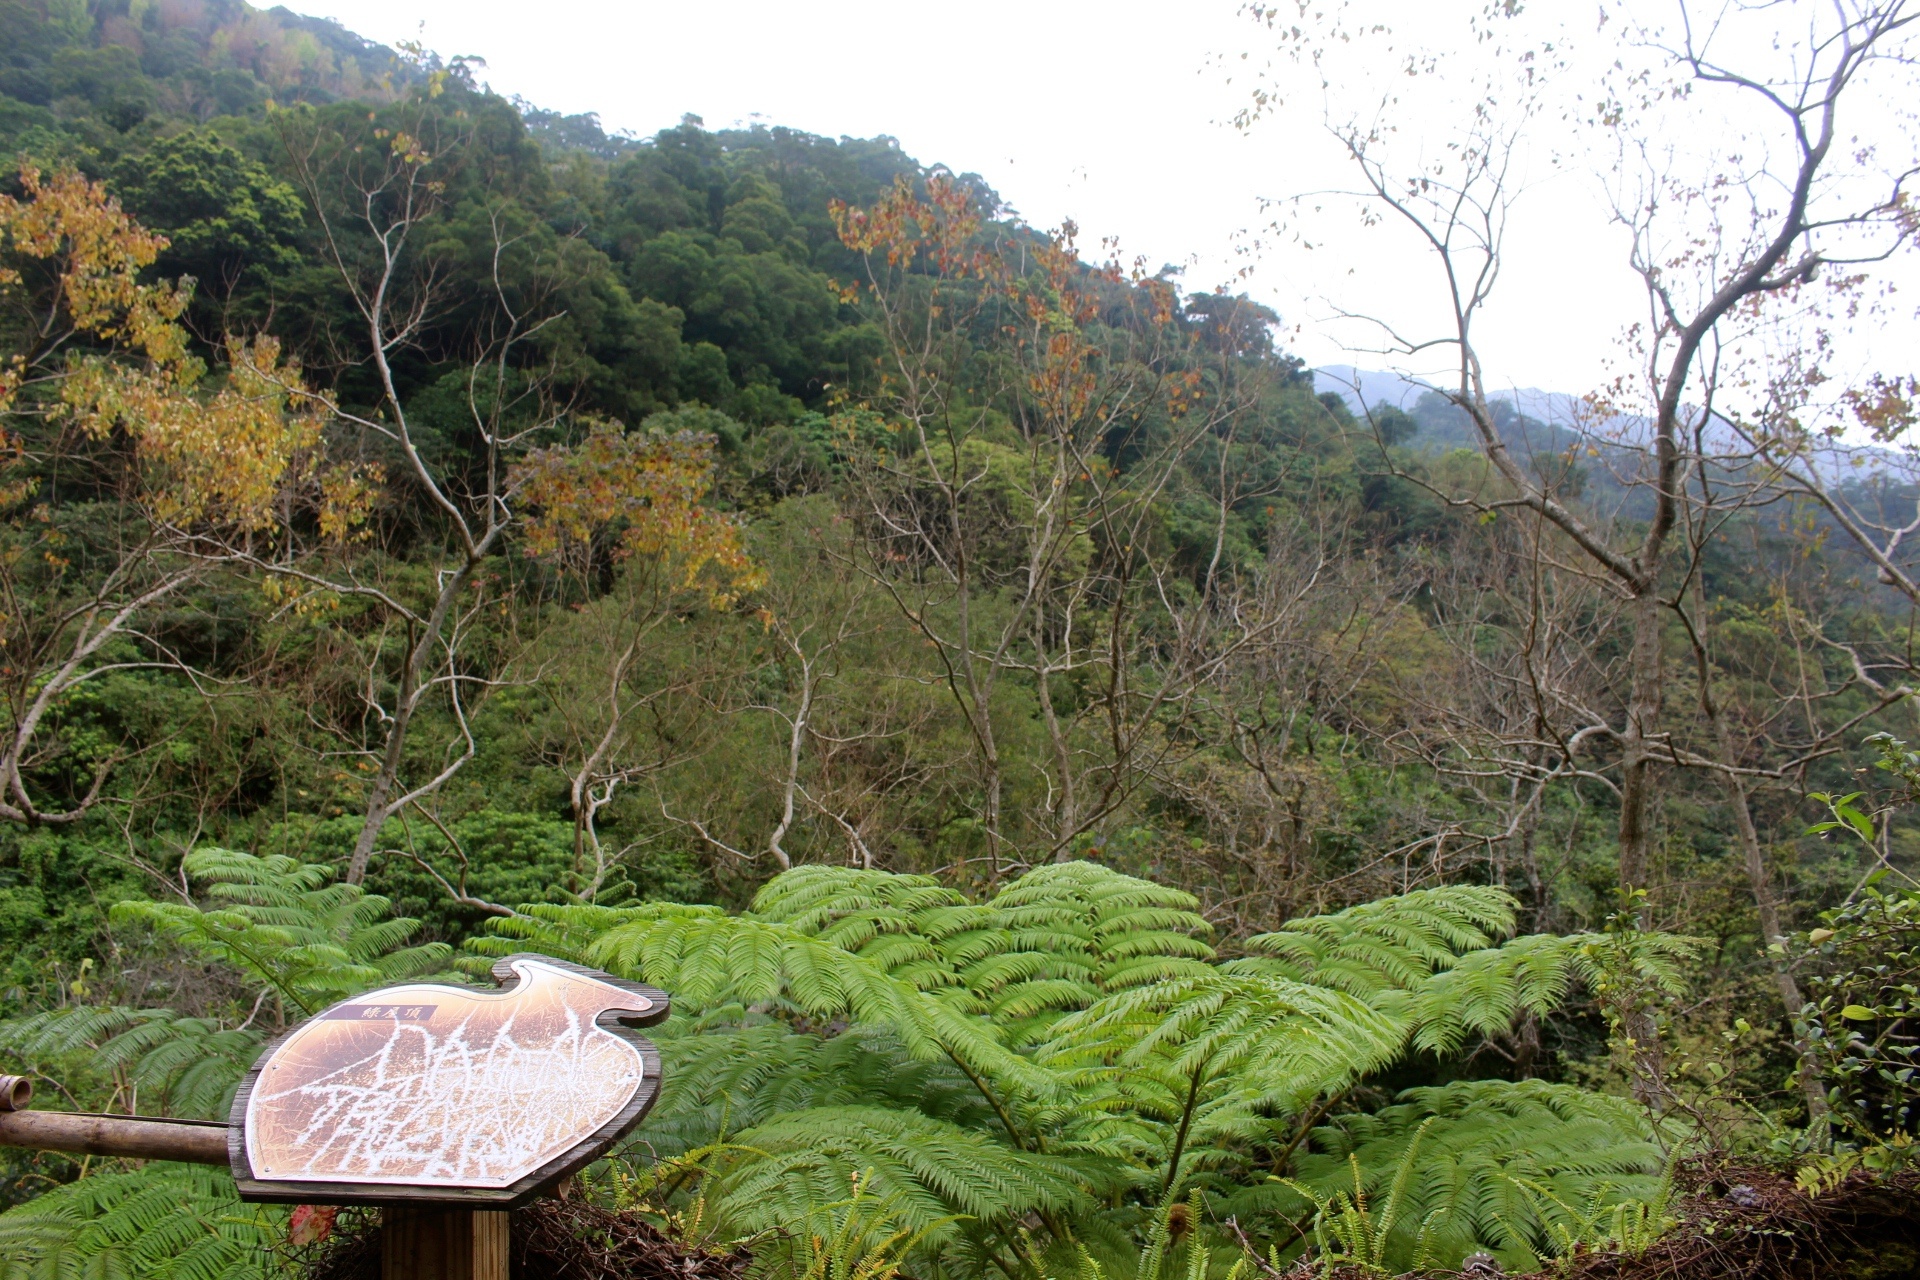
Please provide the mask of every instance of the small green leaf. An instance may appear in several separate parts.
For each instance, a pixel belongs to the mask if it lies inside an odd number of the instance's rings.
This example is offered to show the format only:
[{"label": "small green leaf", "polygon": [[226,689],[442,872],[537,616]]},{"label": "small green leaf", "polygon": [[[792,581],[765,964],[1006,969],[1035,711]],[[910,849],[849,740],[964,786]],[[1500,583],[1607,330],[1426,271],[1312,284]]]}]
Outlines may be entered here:
[{"label": "small green leaf", "polygon": [[1849,1004],[1841,1010],[1842,1017],[1853,1021],[1867,1021],[1874,1020],[1877,1015],[1872,1009],[1856,1004]]}]

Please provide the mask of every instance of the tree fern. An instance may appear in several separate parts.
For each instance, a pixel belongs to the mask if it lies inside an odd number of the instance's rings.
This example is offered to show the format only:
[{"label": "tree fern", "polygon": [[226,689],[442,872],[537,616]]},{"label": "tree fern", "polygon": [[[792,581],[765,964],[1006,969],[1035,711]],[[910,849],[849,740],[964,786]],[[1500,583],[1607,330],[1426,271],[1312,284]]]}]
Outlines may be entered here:
[{"label": "tree fern", "polygon": [[0,1215],[0,1280],[83,1280],[136,1277],[142,1280],[258,1280],[276,1273],[274,1250],[286,1240],[285,1210],[241,1203],[225,1170],[154,1162],[135,1172],[97,1172]]},{"label": "tree fern", "polygon": [[[1332,1159],[1333,1125],[1304,1153],[1297,1145],[1306,1116],[1420,1048],[1450,1053],[1469,1032],[1503,1030],[1521,1010],[1542,1011],[1624,962],[1634,981],[1674,981],[1678,943],[1647,934],[1627,961],[1588,938],[1494,940],[1512,929],[1513,899],[1498,889],[1464,886],[1421,891],[1306,920],[1249,942],[1245,958],[1220,963],[1190,896],[1086,862],[1038,868],[979,903],[929,878],[846,868],[802,867],[769,881],[745,915],[668,903],[616,909],[542,906],[494,923],[483,953],[535,946],[673,989],[683,1014],[662,1031],[671,1080],[648,1137],[664,1152],[707,1149],[726,1138],[722,1191],[741,1230],[845,1192],[853,1175],[871,1167],[910,1224],[1015,1211],[1014,1181],[992,1196],[971,1181],[1040,1169],[1075,1190],[1072,1237],[1087,1239],[1140,1220],[1126,1204],[1161,1204],[1190,1176],[1227,1189],[1258,1178],[1269,1161]],[[1540,1128],[1539,1186],[1579,1191],[1579,1165],[1546,1157],[1594,1135],[1594,1117],[1566,1110],[1580,1094],[1487,1093],[1411,1094],[1374,1136],[1353,1132],[1364,1180],[1410,1130],[1427,1120],[1452,1181],[1448,1199],[1421,1181],[1419,1217],[1441,1213],[1454,1238],[1482,1238],[1501,1213],[1529,1231],[1502,1155]],[[943,1257],[1006,1269],[1005,1241],[958,1227],[941,1233]],[[1503,1134],[1507,1147],[1472,1148],[1474,1126]],[[1261,1185],[1249,1212],[1293,1193]]]},{"label": "tree fern", "polygon": [[445,964],[452,951],[443,943],[403,946],[419,927],[417,920],[391,916],[391,903],[354,885],[332,882],[333,868],[280,856],[260,857],[224,849],[202,848],[188,855],[182,867],[215,905],[135,900],[116,904],[111,915],[116,924],[146,923],[190,949],[228,964],[269,989],[303,1015],[373,986],[412,977]]},{"label": "tree fern", "polygon": [[915,1229],[933,1228],[938,1237],[941,1222],[961,1215],[982,1224],[1009,1223],[1031,1213],[1062,1213],[1086,1205],[1083,1175],[1069,1160],[1011,1149],[983,1133],[911,1111],[877,1107],[827,1107],[787,1114],[739,1134],[735,1141],[741,1154],[713,1191],[717,1208],[740,1234],[769,1229],[804,1218],[807,1206],[845,1197],[855,1175],[870,1174],[873,1194],[895,1202],[901,1222]]},{"label": "tree fern", "polygon": [[[1417,1050],[1446,1054],[1562,1002],[1574,990],[1677,984],[1686,944],[1651,933],[1494,941],[1511,930],[1512,900],[1494,888],[1430,889],[1288,924],[1222,963],[1191,896],[1087,862],[1040,867],[978,902],[929,878],[845,868],[802,867],[769,881],[747,913],[665,902],[618,908],[538,904],[491,923],[465,963],[528,948],[649,981],[674,993],[676,1015],[656,1032],[667,1070],[664,1096],[627,1154],[677,1158],[731,1232],[805,1223],[870,1177],[861,1201],[917,1242],[915,1272],[1017,1272],[1082,1243],[1121,1259],[1189,1181],[1224,1196],[1244,1221],[1290,1231],[1312,1204],[1268,1172],[1283,1169],[1319,1196],[1356,1177],[1368,1195],[1407,1172],[1382,1257],[1412,1248],[1407,1225],[1425,1222],[1444,1251],[1495,1245],[1513,1259],[1551,1247],[1559,1209],[1634,1194],[1649,1174],[1649,1135],[1629,1104],[1555,1085],[1473,1082],[1407,1093],[1390,1109],[1312,1121]],[[393,919],[385,901],[333,883],[327,869],[209,849],[188,863],[208,903],[126,904],[115,913],[230,967],[265,1001],[223,1020],[123,1008],[72,1009],[0,1026],[0,1050],[52,1063],[82,1055],[170,1110],[214,1114],[268,1024],[441,963],[445,948],[411,946],[414,922]],[[194,1189],[157,1165],[135,1175],[108,1171],[0,1221],[35,1267],[145,1276],[222,1277],[230,1245],[259,1224],[202,1199],[144,1235],[114,1234]],[[1426,1126],[1419,1161],[1407,1159],[1412,1134]]]},{"label": "tree fern", "polygon": [[1247,939],[1248,958],[1227,964],[1229,971],[1265,973],[1342,990],[1364,996],[1387,990],[1415,988],[1436,972],[1453,967],[1460,955],[1489,947],[1493,938],[1512,931],[1514,899],[1502,889],[1466,885],[1437,887],[1366,903],[1336,913],[1294,920],[1281,930]]},{"label": "tree fern", "polygon": [[[1297,1182],[1326,1199],[1353,1190],[1355,1169],[1368,1196],[1382,1200],[1395,1181],[1404,1178],[1403,1201],[1385,1256],[1398,1270],[1412,1265],[1417,1247],[1423,1245],[1436,1265],[1455,1266],[1468,1252],[1494,1251],[1511,1270],[1530,1269],[1555,1248],[1551,1217],[1559,1212],[1551,1198],[1529,1190],[1528,1183],[1548,1190],[1567,1205],[1609,1204],[1657,1194],[1665,1156],[1641,1108],[1627,1100],[1537,1080],[1520,1082],[1472,1081],[1406,1091],[1391,1108],[1339,1117],[1313,1131],[1313,1150],[1298,1161]],[[1232,1194],[1222,1210],[1249,1220],[1262,1213],[1296,1221],[1315,1210],[1308,1198],[1281,1182],[1266,1182]],[[1418,1160],[1406,1160],[1418,1134]]]}]

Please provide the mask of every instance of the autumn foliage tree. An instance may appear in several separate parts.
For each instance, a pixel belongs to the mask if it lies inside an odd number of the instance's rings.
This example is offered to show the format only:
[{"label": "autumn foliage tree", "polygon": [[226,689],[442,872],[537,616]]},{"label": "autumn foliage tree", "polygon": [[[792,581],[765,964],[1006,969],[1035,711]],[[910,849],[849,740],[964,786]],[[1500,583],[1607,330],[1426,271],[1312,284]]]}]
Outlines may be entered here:
[{"label": "autumn foliage tree", "polygon": [[[833,207],[841,242],[859,255],[867,278],[856,292],[888,341],[871,404],[884,423],[853,445],[867,573],[939,659],[940,678],[968,728],[977,776],[980,858],[997,877],[1003,861],[1055,857],[1090,838],[1186,749],[1172,726],[1187,717],[1204,682],[1232,655],[1271,629],[1270,617],[1222,603],[1241,592],[1230,544],[1231,512],[1260,493],[1226,465],[1238,428],[1260,396],[1262,369],[1247,378],[1231,349],[1208,351],[1167,281],[1111,259],[1095,267],[1081,262],[1072,224],[1045,236],[988,224],[975,192],[938,173],[919,187],[903,181],[870,208]],[[1018,834],[1006,814],[1006,768],[997,689],[1010,680],[1032,687],[1045,740],[1045,799]],[[1185,499],[1208,514],[1190,546],[1176,547],[1161,532],[1168,505]]]},{"label": "autumn foliage tree", "polygon": [[272,542],[297,507],[337,538],[365,514],[356,481],[324,464],[323,418],[300,401],[300,373],[272,339],[229,341],[227,369],[212,377],[179,323],[193,282],[141,282],[167,240],[143,229],[97,184],[70,170],[47,174],[30,166],[19,173],[24,198],[0,196],[0,282],[6,352],[0,371],[5,518],[0,569],[1,696],[6,704],[6,739],[0,750],[0,815],[25,823],[74,823],[100,802],[121,754],[78,747],[62,730],[71,699],[86,683],[139,667],[185,668],[180,660],[142,630],[154,609],[211,567],[200,546],[210,536],[250,543]]},{"label": "autumn foliage tree", "polygon": [[651,634],[687,607],[725,608],[765,580],[745,551],[739,522],[703,504],[713,483],[713,437],[689,430],[622,429],[616,424],[598,423],[578,445],[534,449],[516,468],[511,482],[530,511],[523,539],[526,554],[563,565],[583,588],[605,575],[617,580],[595,608],[597,627],[585,629],[593,650],[584,689],[557,693],[569,731],[569,798],[574,824],[575,895],[592,902],[615,863],[602,844],[596,821],[620,788],[643,776],[654,763],[634,731],[635,712],[661,695],[662,690],[638,687],[634,669]]}]

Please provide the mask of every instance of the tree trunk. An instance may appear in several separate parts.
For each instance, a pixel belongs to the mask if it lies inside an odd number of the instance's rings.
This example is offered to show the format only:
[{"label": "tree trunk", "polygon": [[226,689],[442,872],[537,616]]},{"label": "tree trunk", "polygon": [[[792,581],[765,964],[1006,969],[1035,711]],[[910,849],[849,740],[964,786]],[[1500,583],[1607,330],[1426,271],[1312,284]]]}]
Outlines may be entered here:
[{"label": "tree trunk", "polygon": [[[1765,865],[1762,848],[1753,819],[1744,779],[1730,772],[1723,772],[1724,786],[1740,840],[1746,869],[1762,932],[1762,943],[1792,1032],[1802,1091],[1808,1108],[1809,1134],[1819,1146],[1825,1147],[1829,1112],[1823,1080],[1812,1055],[1805,1014],[1807,1003],[1788,962],[1784,948],[1786,937]],[[1734,759],[1731,736],[1717,706],[1711,707],[1723,763],[1732,766]]]},{"label": "tree trunk", "polygon": [[[1661,620],[1655,575],[1649,574],[1631,603],[1630,699],[1623,741],[1620,796],[1618,879],[1624,903],[1629,892],[1649,889],[1652,859],[1651,784],[1653,746],[1664,704]],[[1656,1019],[1635,1002],[1621,1020],[1634,1062],[1634,1092],[1641,1102],[1654,1107],[1663,1106],[1666,1097],[1664,1053]],[[1638,927],[1651,928],[1651,898],[1643,896],[1637,906]]]},{"label": "tree trunk", "polygon": [[365,814],[345,878],[346,883],[357,885],[363,883],[378,834],[393,811],[391,800],[404,754],[405,738],[418,703],[428,657],[443,630],[454,603],[478,561],[472,556],[445,580],[429,616],[417,633],[413,634],[400,690],[388,729],[380,766],[370,783]]},{"label": "tree trunk", "polygon": [[[1631,602],[1629,616],[1633,632],[1630,656],[1630,698],[1622,741],[1623,757],[1621,766],[1618,879],[1622,892],[1648,889],[1651,870],[1651,768],[1653,761],[1652,740],[1657,736],[1664,703],[1661,618],[1655,584],[1647,583]],[[1639,912],[1643,928],[1649,924],[1649,909],[1644,900]]]}]

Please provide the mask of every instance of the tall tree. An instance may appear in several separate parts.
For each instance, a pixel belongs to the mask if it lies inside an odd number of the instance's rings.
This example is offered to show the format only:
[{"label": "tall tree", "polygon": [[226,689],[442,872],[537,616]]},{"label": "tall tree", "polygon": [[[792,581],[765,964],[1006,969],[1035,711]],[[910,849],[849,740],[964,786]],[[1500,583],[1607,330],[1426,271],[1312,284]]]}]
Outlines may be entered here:
[{"label": "tall tree", "polygon": [[[275,341],[229,342],[227,376],[210,380],[180,323],[192,282],[148,284],[139,279],[168,242],[142,228],[97,184],[70,170],[48,175],[29,165],[19,173],[25,199],[0,196],[0,342],[0,415],[4,473],[0,605],[0,700],[6,719],[0,746],[0,817],[35,825],[76,823],[97,806],[127,747],[76,751],[58,723],[84,685],[124,672],[156,668],[191,674],[189,664],[147,630],[160,606],[203,577],[210,564],[191,552],[207,536],[243,542],[271,535],[285,498],[323,480],[318,469],[321,422],[300,404],[300,370],[282,363]],[[364,512],[336,488],[324,518],[336,534],[355,523]]]},{"label": "tall tree", "polygon": [[[1332,105],[1327,123],[1360,180],[1357,196],[1375,217],[1406,229],[1434,262],[1444,328],[1428,336],[1385,316],[1377,321],[1389,348],[1403,358],[1439,347],[1453,352],[1448,398],[1464,415],[1499,484],[1480,491],[1445,490],[1447,501],[1480,511],[1489,520],[1521,510],[1549,523],[1620,597],[1625,631],[1625,701],[1590,743],[1618,753],[1607,763],[1618,793],[1618,876],[1622,890],[1645,890],[1652,879],[1659,810],[1656,777],[1665,764],[1691,763],[1737,780],[1742,768],[1717,749],[1680,758],[1668,713],[1670,613],[1689,578],[1689,478],[1741,468],[1741,446],[1717,425],[1743,388],[1768,387],[1801,367],[1768,341],[1798,334],[1802,310],[1823,270],[1853,274],[1893,252],[1913,230],[1905,193],[1916,167],[1851,145],[1844,116],[1876,95],[1912,93],[1911,10],[1904,0],[1863,0],[1811,13],[1790,38],[1778,33],[1775,10],[1705,13],[1683,2],[1672,25],[1656,26],[1610,10],[1647,59],[1622,62],[1596,89],[1599,125],[1619,139],[1616,217],[1632,236],[1627,262],[1647,298],[1647,320],[1625,336],[1617,381],[1591,399],[1588,429],[1638,497],[1635,521],[1605,520],[1571,498],[1495,412],[1476,329],[1504,265],[1504,243],[1521,189],[1516,159],[1567,62],[1555,48],[1502,48],[1501,64],[1518,70],[1508,83],[1479,86],[1481,99],[1447,147],[1407,157],[1384,122],[1394,99],[1343,115]],[[1652,137],[1662,102],[1720,93],[1742,129],[1762,136],[1731,174],[1656,163]],[[1260,13],[1301,61],[1328,77],[1326,30],[1286,26],[1267,8]],[[1513,9],[1490,9],[1480,28],[1486,39],[1504,43]],[[1657,1053],[1654,1028],[1642,1024],[1628,1033]],[[1436,74],[1438,61],[1418,55],[1407,64],[1417,73]],[[1248,123],[1274,104],[1269,95],[1246,115]]]}]

